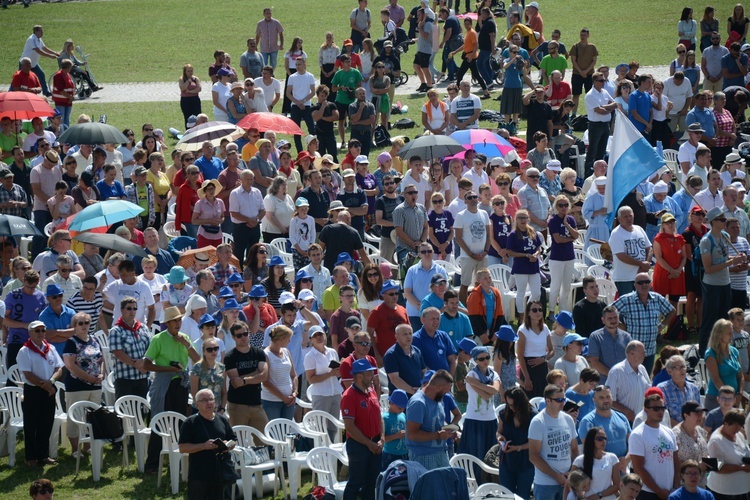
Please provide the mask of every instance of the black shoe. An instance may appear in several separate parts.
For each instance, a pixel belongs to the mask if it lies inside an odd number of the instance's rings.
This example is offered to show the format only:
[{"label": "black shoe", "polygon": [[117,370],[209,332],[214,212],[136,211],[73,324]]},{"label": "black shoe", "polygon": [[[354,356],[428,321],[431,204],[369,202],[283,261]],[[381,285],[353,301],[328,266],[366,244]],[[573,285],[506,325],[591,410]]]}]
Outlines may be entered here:
[{"label": "black shoe", "polygon": [[427,85],[426,83],[422,83],[417,89],[417,92],[425,92],[426,90]]},{"label": "black shoe", "polygon": [[426,92],[432,89],[433,87],[434,86],[426,85],[425,86],[425,87],[423,91],[421,92]]}]

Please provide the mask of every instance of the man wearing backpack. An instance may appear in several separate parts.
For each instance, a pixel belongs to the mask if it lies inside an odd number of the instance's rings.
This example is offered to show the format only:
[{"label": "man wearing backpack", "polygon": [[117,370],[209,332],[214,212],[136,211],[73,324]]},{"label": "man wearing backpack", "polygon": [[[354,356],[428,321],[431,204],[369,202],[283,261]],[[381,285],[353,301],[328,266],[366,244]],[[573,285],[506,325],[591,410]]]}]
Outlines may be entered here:
[{"label": "man wearing backpack", "polygon": [[724,231],[727,219],[722,209],[716,206],[707,212],[707,221],[711,224],[711,229],[700,241],[700,249],[701,261],[705,271],[703,276],[702,285],[703,296],[702,313],[703,317],[699,337],[699,354],[703,357],[713,327],[716,321],[725,317],[728,306],[731,302],[731,291],[729,267],[744,263],[747,259],[746,254],[739,254],[729,259],[728,235],[724,238]]}]

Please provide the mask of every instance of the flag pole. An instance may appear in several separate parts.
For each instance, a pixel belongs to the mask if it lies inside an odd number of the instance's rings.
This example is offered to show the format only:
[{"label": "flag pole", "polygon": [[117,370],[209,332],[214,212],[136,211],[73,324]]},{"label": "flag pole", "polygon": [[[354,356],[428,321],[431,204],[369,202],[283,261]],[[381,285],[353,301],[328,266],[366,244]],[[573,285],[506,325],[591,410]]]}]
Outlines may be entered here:
[{"label": "flag pole", "polygon": [[[683,182],[679,178],[679,174],[674,176],[674,177],[677,182],[684,190],[690,197],[695,203],[698,206],[705,212],[708,213],[705,209],[690,192]],[[742,254],[738,250],[733,244],[728,236],[722,230],[721,235],[726,239],[728,244],[730,245],[737,255]]]}]

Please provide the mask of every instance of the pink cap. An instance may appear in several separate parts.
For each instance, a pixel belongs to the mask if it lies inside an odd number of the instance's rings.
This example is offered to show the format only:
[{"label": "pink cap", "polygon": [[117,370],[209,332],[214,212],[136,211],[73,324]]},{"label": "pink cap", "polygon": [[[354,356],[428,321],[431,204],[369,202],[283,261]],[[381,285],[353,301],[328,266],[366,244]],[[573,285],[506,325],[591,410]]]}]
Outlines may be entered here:
[{"label": "pink cap", "polygon": [[532,162],[530,160],[526,159],[523,159],[520,164],[520,168],[527,168],[532,166]]},{"label": "pink cap", "polygon": [[391,266],[385,263],[381,263],[379,266],[381,273],[383,276],[384,281],[390,279],[392,275]]}]

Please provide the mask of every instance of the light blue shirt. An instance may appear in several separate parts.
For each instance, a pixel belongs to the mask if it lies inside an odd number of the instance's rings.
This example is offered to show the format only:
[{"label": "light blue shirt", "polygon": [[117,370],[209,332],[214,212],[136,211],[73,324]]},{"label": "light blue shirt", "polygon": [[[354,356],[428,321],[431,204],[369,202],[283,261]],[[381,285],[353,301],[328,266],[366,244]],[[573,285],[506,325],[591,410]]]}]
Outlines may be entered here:
[{"label": "light blue shirt", "polygon": [[686,114],[686,125],[688,126],[693,123],[699,123],[704,131],[703,135],[709,138],[715,138],[716,120],[714,113],[708,108],[700,109],[695,106]]},{"label": "light blue shirt", "polygon": [[459,311],[455,317],[451,318],[445,312],[441,316],[439,329],[446,332],[453,342],[456,349],[458,349],[458,344],[463,338],[472,336],[473,333],[470,321],[467,315]]},{"label": "light blue shirt", "polygon": [[[404,289],[410,289],[413,295],[420,301],[431,293],[430,288],[430,281],[435,274],[440,274],[447,278],[448,274],[442,266],[433,262],[431,267],[425,270],[421,262],[419,262],[408,269],[406,275],[404,282]],[[419,306],[416,306],[409,301],[406,301],[406,309],[408,316],[420,316]]]},{"label": "light blue shirt", "polygon": [[[536,191],[527,184],[519,190],[518,195],[522,208],[526,209],[537,218],[543,220],[547,220],[549,216],[550,204],[546,191],[540,186],[538,186]],[[544,229],[532,223],[531,226],[538,231]]]},{"label": "light blue shirt", "polygon": [[[416,422],[420,424],[419,429],[426,432],[439,432],[445,423],[445,410],[442,402],[437,402],[425,396],[424,392],[420,390],[410,398],[406,411],[406,418],[407,422]],[[437,454],[445,451],[446,445],[444,441],[439,439],[427,441],[413,441],[406,438],[406,444],[410,456],[423,456]]]}]

